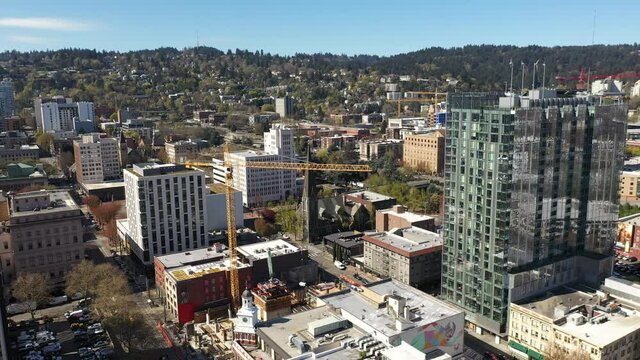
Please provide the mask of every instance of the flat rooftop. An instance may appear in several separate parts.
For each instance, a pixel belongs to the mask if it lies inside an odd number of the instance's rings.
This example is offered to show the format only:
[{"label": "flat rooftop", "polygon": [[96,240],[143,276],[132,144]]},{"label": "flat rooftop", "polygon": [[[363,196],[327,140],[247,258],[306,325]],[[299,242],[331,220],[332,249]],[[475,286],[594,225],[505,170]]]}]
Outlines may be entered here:
[{"label": "flat rooftop", "polygon": [[430,220],[434,219],[433,217],[412,212],[408,211],[404,209],[398,212],[396,208],[391,208],[387,209],[378,210],[377,213],[388,214],[388,215],[402,218],[411,223],[416,222]]},{"label": "flat rooftop", "polygon": [[362,198],[360,199],[367,200],[373,202],[388,200],[394,199],[393,197],[370,191],[361,191],[357,192],[345,194],[351,197]]},{"label": "flat rooftop", "polygon": [[[440,320],[449,317],[462,314],[462,312],[443,302],[415,288],[392,279],[387,279],[364,287],[381,297],[396,294],[406,298],[406,305],[413,309],[417,318],[412,321],[413,327],[420,327]],[[322,301],[339,309],[359,319],[364,317],[363,322],[388,337],[402,333],[395,326],[396,319],[387,313],[387,307],[379,308],[379,304],[366,297],[359,292],[352,290],[345,293],[339,293],[322,298]]]},{"label": "flat rooftop", "polygon": [[[337,316],[328,306],[323,306],[292,314],[264,323],[256,329],[261,338],[268,338],[290,357],[301,355],[296,348],[288,345],[290,335],[296,335],[306,342],[314,353],[318,354],[328,352],[332,349],[336,349],[336,351],[321,357],[315,357],[315,359],[352,359],[345,353],[341,351],[346,349],[338,350],[340,342],[350,339],[356,339],[366,335],[359,330],[353,327],[346,328],[340,331],[332,331],[331,334],[336,335],[345,334],[347,337],[339,341],[335,341],[331,343],[320,343],[312,337],[308,330],[309,323],[330,317]],[[322,335],[317,339],[323,339]]]},{"label": "flat rooftop", "polygon": [[633,332],[640,330],[640,317],[635,308],[616,302],[619,311],[605,312],[594,307],[592,317],[605,316],[607,321],[600,323],[592,323],[587,318],[584,324],[577,325],[569,321],[557,321],[554,317],[554,309],[564,307],[566,315],[563,317],[584,315],[582,311],[586,306],[591,307],[599,304],[603,309],[615,303],[611,301],[601,304],[599,296],[594,293],[588,293],[564,287],[550,292],[541,297],[535,297],[517,302],[516,305],[543,316],[556,321],[555,327],[559,330],[580,339],[585,342],[603,347]]},{"label": "flat rooftop", "polygon": [[214,260],[214,261],[223,257],[227,247],[221,243],[216,246],[210,247],[161,256],[156,257],[164,266],[167,269],[175,268],[180,266],[184,266],[199,262],[204,262],[208,260]]},{"label": "flat rooftop", "polygon": [[179,164],[163,164],[152,162],[148,163],[142,163],[134,164],[131,169],[126,169],[123,171],[127,172],[127,171],[138,177],[143,176],[152,176],[169,174],[186,173],[202,173],[201,171],[189,169],[183,165]]},{"label": "flat rooftop", "polygon": [[323,237],[327,241],[334,242],[342,246],[347,248],[355,246],[363,243],[362,237],[364,234],[358,231],[349,231],[330,234]]},{"label": "flat rooftop", "polygon": [[[42,198],[48,195],[49,198],[45,206],[40,205],[38,210],[36,211],[31,207],[25,210],[19,211],[11,211],[11,218],[19,217],[23,217],[41,214],[46,214],[76,210],[81,210],[71,197],[67,191],[34,191],[32,192],[24,193],[13,196],[12,203],[23,199],[38,198]],[[39,201],[40,204],[44,204],[44,201]]]},{"label": "flat rooftop", "polygon": [[423,252],[427,252],[431,250],[435,251],[442,247],[442,239],[439,234],[417,227],[412,227],[401,229],[393,229],[387,232],[367,233],[363,240],[373,242],[386,248],[393,251],[398,251],[406,253]]},{"label": "flat rooftop", "polygon": [[108,189],[121,188],[125,186],[123,181],[112,181],[110,182],[92,183],[88,184],[84,183],[79,184],[85,189],[88,191],[101,190]]},{"label": "flat rooftop", "polygon": [[[206,275],[228,270],[231,267],[230,259],[226,258],[222,260],[196,265],[189,265],[167,270],[166,273],[176,281],[184,281],[198,278]],[[236,268],[239,269],[250,267],[250,265],[239,262],[236,263]]]},{"label": "flat rooftop", "polygon": [[270,241],[262,242],[240,246],[238,248],[238,253],[250,259],[257,260],[266,259],[268,256],[268,250],[272,251],[270,256],[275,257],[290,253],[299,252],[301,249],[283,240],[279,239]]}]

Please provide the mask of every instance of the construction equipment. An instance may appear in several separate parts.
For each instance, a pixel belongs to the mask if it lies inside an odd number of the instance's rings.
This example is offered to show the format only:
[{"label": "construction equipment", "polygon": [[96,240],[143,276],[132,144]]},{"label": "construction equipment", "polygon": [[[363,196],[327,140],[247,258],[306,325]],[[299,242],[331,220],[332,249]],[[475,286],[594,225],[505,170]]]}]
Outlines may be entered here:
[{"label": "construction equipment", "polygon": [[614,79],[635,78],[640,78],[640,72],[632,72],[632,71],[615,74],[592,74],[588,73],[586,68],[582,67],[579,76],[556,76],[555,78],[559,83],[564,85],[566,81],[573,81],[577,80],[578,82],[576,86],[576,90],[587,90],[587,83],[593,80],[603,79],[610,78]]},{"label": "construction equipment", "polygon": [[[234,165],[229,159],[229,145],[225,142],[224,149],[224,167],[228,170],[225,176],[226,192],[226,203],[227,223],[228,241],[230,265],[229,271],[230,275],[230,296],[232,309],[236,309],[240,300],[240,285],[237,264],[237,237],[235,213],[235,205],[233,181],[233,169]],[[269,162],[247,161],[244,166],[248,168],[290,170],[296,170],[305,171],[305,196],[303,196],[303,209],[306,203],[307,208],[312,207],[311,203],[315,202],[315,194],[311,171],[359,172],[370,172],[371,168],[367,165],[335,164],[321,164],[305,162]],[[211,167],[213,164],[200,162],[185,162],[185,166],[190,167]],[[317,204],[315,204],[315,212],[307,210],[306,212],[314,221],[317,220]],[[273,271],[270,267],[270,273]]]},{"label": "construction equipment", "polygon": [[433,92],[421,91],[412,91],[407,93],[419,95],[431,95],[427,97],[404,98],[392,100],[390,99],[386,101],[393,102],[397,102],[397,115],[399,116],[401,112],[401,104],[404,103],[418,102],[421,103],[436,103],[440,101],[445,101],[448,93],[442,93],[437,91]]}]

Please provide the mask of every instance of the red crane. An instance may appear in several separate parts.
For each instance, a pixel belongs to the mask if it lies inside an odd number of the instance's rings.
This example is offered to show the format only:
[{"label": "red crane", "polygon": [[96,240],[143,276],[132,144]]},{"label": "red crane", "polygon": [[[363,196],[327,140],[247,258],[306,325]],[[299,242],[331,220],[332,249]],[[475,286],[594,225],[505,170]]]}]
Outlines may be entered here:
[{"label": "red crane", "polygon": [[578,80],[578,85],[577,83],[576,89],[581,90],[586,90],[587,86],[587,80],[593,80],[610,78],[615,79],[636,78],[640,78],[640,72],[635,72],[629,71],[621,73],[615,74],[595,74],[587,75],[587,71],[585,67],[582,67],[581,70],[580,75],[576,76],[556,76],[555,79],[563,85],[566,81],[573,81]]}]

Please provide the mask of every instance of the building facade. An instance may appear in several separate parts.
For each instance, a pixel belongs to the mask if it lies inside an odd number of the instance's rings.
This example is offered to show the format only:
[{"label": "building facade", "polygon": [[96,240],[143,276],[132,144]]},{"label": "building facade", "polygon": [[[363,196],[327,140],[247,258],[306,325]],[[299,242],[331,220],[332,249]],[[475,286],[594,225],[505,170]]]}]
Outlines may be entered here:
[{"label": "building facade", "polygon": [[141,139],[142,139],[148,144],[153,144],[154,138],[155,124],[153,120],[145,119],[128,119],[122,123],[121,127],[123,134],[130,132],[137,133]]},{"label": "building facade", "polygon": [[120,152],[120,145],[117,139],[103,137],[98,133],[89,134],[81,136],[80,140],[74,140],[73,142],[76,171],[76,177],[78,182],[87,184],[100,183],[107,181],[122,179],[122,174]]},{"label": "building facade", "polygon": [[444,169],[445,139],[445,131],[440,129],[426,134],[416,134],[405,137],[403,153],[403,161],[405,165],[422,172],[441,175]]},{"label": "building facade", "polygon": [[10,198],[10,209],[9,222],[10,244],[4,244],[5,249],[9,248],[12,252],[12,264],[3,264],[4,270],[12,272],[8,280],[14,279],[24,273],[43,273],[52,284],[64,282],[65,276],[72,267],[84,259],[83,226],[82,222],[84,215],[67,192],[47,192],[37,191],[15,195]]},{"label": "building facade", "polygon": [[640,180],[640,171],[623,171],[620,176],[620,187],[619,191],[621,203],[634,202],[640,200],[640,188],[638,183]]},{"label": "building facade", "polygon": [[[291,197],[296,195],[296,170],[289,170],[250,168],[245,167],[247,162],[271,162],[292,161],[279,155],[259,153],[254,151],[245,151],[226,154],[228,160],[233,166],[233,187],[242,193],[243,201],[243,206],[248,207],[262,206],[270,202],[278,202],[286,200]],[[214,175],[214,179],[221,177]]]},{"label": "building facade", "polygon": [[204,198],[208,193],[203,172],[186,169],[183,165],[143,163],[124,170],[125,193],[128,218],[126,239],[133,253],[143,264],[148,265],[152,263],[154,256],[207,247],[207,231],[206,227],[207,209]]},{"label": "building facade", "polygon": [[280,124],[274,124],[268,132],[265,132],[263,137],[264,141],[264,153],[282,156],[284,161],[290,161],[295,157],[294,146],[294,138],[293,129],[287,128]]},{"label": "building facade", "polygon": [[530,299],[526,299],[510,305],[509,347],[513,355],[520,359],[554,359],[553,354],[562,353],[575,356],[583,354],[594,360],[627,360],[640,358],[640,317],[637,313],[638,305],[626,302],[622,303],[603,292],[587,293],[568,288],[562,288],[555,292],[550,292],[543,296]]},{"label": "building facade", "polygon": [[625,145],[626,109],[624,105],[594,105],[600,102],[585,98],[557,98],[553,92],[530,91],[531,96],[526,98],[500,98],[497,94],[475,93],[461,93],[449,96],[448,103],[451,109],[451,118],[447,120],[447,138],[445,156],[445,198],[442,294],[447,300],[465,309],[471,326],[502,336],[506,334],[509,303],[573,281],[597,285],[611,272],[619,199],[618,190]]},{"label": "building facade", "polygon": [[33,160],[38,160],[40,157],[40,148],[36,145],[21,145],[14,148],[8,148],[0,145],[0,161],[5,162],[17,162],[24,159]]},{"label": "building facade", "polygon": [[435,231],[435,219],[432,217],[411,212],[407,210],[407,208],[401,205],[395,205],[390,208],[376,211],[376,231],[380,232],[389,231],[392,229],[397,228],[418,227],[430,231]]},{"label": "building facade", "polygon": [[365,161],[375,160],[389,154],[395,159],[401,159],[403,152],[403,141],[395,141],[389,140],[387,141],[364,141],[360,142],[359,146],[360,150],[360,160]]},{"label": "building facade", "polygon": [[89,102],[75,102],[70,98],[66,98],[58,96],[51,98],[36,98],[34,101],[34,108],[36,116],[36,124],[39,130],[44,132],[53,131],[75,131],[75,126],[74,119],[95,121],[95,108],[93,103]]},{"label": "building facade", "polygon": [[10,117],[15,114],[14,93],[12,80],[8,78],[4,78],[4,79],[0,81],[0,118],[6,118]]},{"label": "building facade", "polygon": [[185,163],[186,161],[194,159],[197,155],[199,151],[198,143],[191,141],[178,141],[171,143],[165,143],[165,149],[167,156],[167,161],[170,163]]},{"label": "building facade", "polygon": [[292,116],[294,111],[293,106],[293,99],[289,96],[288,95],[282,98],[276,98],[275,103],[275,107],[276,111],[280,116],[282,118],[287,118]]},{"label": "building facade", "polygon": [[362,238],[364,245],[364,264],[366,269],[375,273],[381,277],[389,277],[418,288],[437,284],[441,275],[442,239],[435,233],[419,228],[406,228],[404,229],[396,229],[392,232],[367,233]]}]

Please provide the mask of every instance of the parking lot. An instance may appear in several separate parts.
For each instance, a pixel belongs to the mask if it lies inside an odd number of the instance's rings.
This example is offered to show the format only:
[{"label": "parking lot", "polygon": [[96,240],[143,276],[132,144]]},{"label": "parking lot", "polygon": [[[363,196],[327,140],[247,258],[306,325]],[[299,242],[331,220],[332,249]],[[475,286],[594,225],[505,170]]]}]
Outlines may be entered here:
[{"label": "parking lot", "polygon": [[17,315],[10,318],[9,336],[10,358],[15,359],[41,360],[56,359],[108,359],[113,353],[113,347],[110,339],[99,322],[95,321],[90,312],[80,300],[39,311],[40,320],[36,321],[30,320],[30,315],[26,314]]},{"label": "parking lot", "polygon": [[636,257],[630,256],[625,256],[620,254],[616,254],[616,256],[613,274],[618,277],[637,282],[640,281],[640,263]]}]

